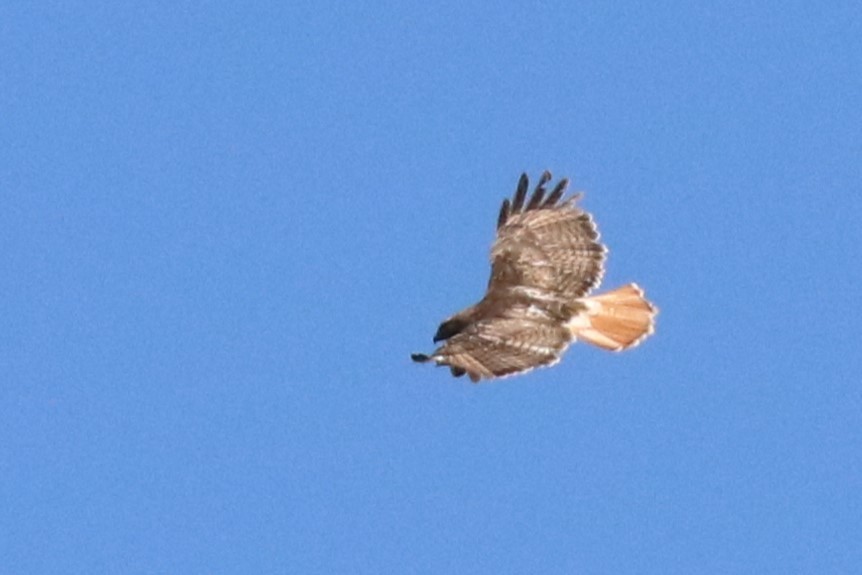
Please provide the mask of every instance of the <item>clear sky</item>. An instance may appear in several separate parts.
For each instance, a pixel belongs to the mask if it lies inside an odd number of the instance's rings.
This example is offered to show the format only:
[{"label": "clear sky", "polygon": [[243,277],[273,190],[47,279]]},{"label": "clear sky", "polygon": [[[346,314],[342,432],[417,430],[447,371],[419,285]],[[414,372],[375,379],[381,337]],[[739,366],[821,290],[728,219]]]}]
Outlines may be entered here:
[{"label": "clear sky", "polygon": [[[3,3],[0,10],[0,573],[848,573],[862,566],[862,256],[862,4],[857,2],[300,2]],[[482,296],[497,210],[524,170],[534,178],[546,168],[586,192],[582,205],[594,214],[610,251],[605,289],[637,280],[661,309],[656,336],[622,356],[577,344],[555,368],[481,386],[409,360],[410,352],[429,351],[438,321]]]}]

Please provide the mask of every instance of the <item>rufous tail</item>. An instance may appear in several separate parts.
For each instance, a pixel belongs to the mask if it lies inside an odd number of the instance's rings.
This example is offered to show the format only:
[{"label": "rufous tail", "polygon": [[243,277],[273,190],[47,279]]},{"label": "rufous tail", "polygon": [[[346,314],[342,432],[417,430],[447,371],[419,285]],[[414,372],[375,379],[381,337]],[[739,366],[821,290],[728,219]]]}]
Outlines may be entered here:
[{"label": "rufous tail", "polygon": [[615,290],[596,296],[582,298],[577,301],[585,306],[585,310],[569,321],[568,326],[575,338],[608,350],[621,351],[637,345],[654,332],[655,318],[659,310],[644,297],[643,291],[635,284],[630,284]]}]

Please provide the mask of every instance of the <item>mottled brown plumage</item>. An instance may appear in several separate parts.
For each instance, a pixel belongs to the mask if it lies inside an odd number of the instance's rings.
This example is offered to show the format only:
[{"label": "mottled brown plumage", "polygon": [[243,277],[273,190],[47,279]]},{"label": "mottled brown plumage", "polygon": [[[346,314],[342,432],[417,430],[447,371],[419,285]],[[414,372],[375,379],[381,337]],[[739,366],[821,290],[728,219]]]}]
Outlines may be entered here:
[{"label": "mottled brown plumage", "polygon": [[656,308],[645,299],[635,283],[596,297],[585,296],[602,281],[606,251],[591,216],[576,206],[578,194],[561,202],[569,182],[563,178],[546,197],[551,175],[547,170],[542,175],[531,197],[527,199],[529,185],[526,173],[521,176],[512,201],[504,200],[497,220],[497,236],[491,250],[491,276],[486,293],[481,301],[445,320],[438,329],[434,342],[446,342],[430,355],[413,354],[414,361],[449,366],[453,376],[469,375],[472,381],[501,377],[556,363],[572,341],[579,338],[603,348],[617,351],[634,346],[653,331]]}]

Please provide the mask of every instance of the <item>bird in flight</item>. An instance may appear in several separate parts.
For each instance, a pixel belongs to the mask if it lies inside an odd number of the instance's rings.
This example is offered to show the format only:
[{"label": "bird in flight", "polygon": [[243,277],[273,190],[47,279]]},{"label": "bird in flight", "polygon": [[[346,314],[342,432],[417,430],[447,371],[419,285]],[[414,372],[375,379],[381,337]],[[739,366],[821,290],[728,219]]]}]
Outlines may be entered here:
[{"label": "bird in flight", "polygon": [[569,181],[563,178],[548,194],[547,185],[553,177],[546,170],[528,200],[528,177],[522,173],[513,200],[505,199],[499,213],[496,238],[491,249],[491,275],[485,295],[478,303],[455,314],[441,323],[433,339],[434,343],[444,342],[430,355],[416,353],[411,355],[413,361],[448,366],[454,377],[468,376],[473,382],[524,373],[534,368],[556,364],[570,344],[581,340],[610,351],[621,351],[637,345],[652,333],[658,309],[644,297],[643,291],[633,283],[599,295],[587,296],[602,280],[607,249],[599,240],[599,234],[590,214],[577,207],[578,194],[563,200]]}]

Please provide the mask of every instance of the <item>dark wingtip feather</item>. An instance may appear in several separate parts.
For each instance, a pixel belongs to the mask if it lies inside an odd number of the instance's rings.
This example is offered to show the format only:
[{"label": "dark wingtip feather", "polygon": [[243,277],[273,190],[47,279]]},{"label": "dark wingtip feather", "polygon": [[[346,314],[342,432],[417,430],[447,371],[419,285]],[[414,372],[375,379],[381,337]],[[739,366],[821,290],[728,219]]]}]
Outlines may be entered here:
[{"label": "dark wingtip feather", "polygon": [[534,193],[530,201],[525,210],[526,211],[534,210],[539,207],[542,201],[545,192],[545,188],[537,188]]},{"label": "dark wingtip feather", "polygon": [[[526,173],[521,174],[515,194],[511,203],[507,198],[503,203],[498,217],[497,228],[501,228],[508,220],[510,216],[526,211],[555,207],[567,190],[570,181],[566,177],[560,180],[548,196],[546,186],[552,179],[551,171],[545,170],[542,174],[529,201],[525,204],[529,183]],[[576,195],[565,203],[573,202],[579,197]]]},{"label": "dark wingtip feather", "polygon": [[530,201],[525,210],[528,211],[533,210],[540,207],[546,191],[545,185],[549,182],[552,176],[550,172],[546,170],[542,175],[537,185]]},{"label": "dark wingtip feather", "polygon": [[551,193],[545,201],[542,206],[544,208],[553,207],[561,198],[564,194],[569,184],[569,180],[567,178],[563,178],[555,187]]},{"label": "dark wingtip feather", "polygon": [[412,355],[411,353],[411,358],[414,362],[423,363],[427,362],[431,360],[430,356],[420,353],[413,353]]},{"label": "dark wingtip feather", "polygon": [[529,183],[526,173],[522,173],[520,177],[514,198],[511,207],[510,213],[516,214],[520,212],[523,206]]},{"label": "dark wingtip feather", "polygon": [[498,218],[497,227],[498,229],[504,225],[508,219],[510,212],[510,202],[508,198],[503,201]]}]

